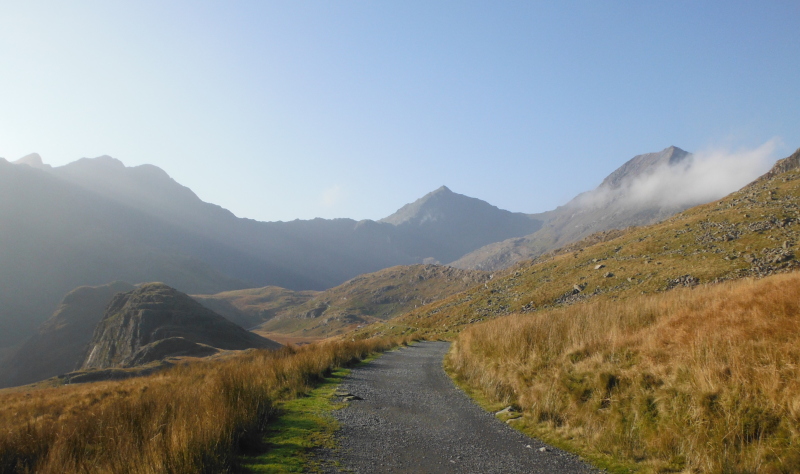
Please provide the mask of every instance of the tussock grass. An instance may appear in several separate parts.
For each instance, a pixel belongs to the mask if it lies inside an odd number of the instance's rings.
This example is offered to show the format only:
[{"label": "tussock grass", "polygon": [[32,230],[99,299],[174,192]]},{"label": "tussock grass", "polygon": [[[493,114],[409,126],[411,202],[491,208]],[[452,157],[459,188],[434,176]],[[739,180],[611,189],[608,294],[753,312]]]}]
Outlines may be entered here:
[{"label": "tussock grass", "polygon": [[261,436],[273,416],[276,403],[303,395],[334,369],[354,363],[373,353],[389,349],[403,342],[398,339],[325,342],[302,347],[288,347],[278,351],[249,351],[228,359],[185,364],[155,375],[136,379],[0,394],[0,472],[66,473],[70,472],[163,473],[229,472],[236,467],[238,453],[259,445]]},{"label": "tussock grass", "polygon": [[461,333],[448,356],[448,364],[459,380],[494,401],[516,405],[524,411],[525,421],[533,430],[564,442],[590,457],[600,455],[633,463],[647,472],[800,472],[800,274],[792,274],[685,289],[618,302],[603,300],[527,315],[514,315],[472,326]]}]

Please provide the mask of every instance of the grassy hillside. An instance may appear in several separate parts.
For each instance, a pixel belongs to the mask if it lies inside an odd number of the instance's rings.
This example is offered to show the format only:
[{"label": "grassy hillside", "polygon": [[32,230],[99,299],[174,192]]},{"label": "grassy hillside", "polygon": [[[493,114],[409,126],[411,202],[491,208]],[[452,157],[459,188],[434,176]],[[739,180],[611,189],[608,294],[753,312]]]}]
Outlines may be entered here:
[{"label": "grassy hillside", "polygon": [[461,270],[439,265],[413,265],[394,267],[357,277],[332,289],[318,293],[300,305],[286,307],[277,311],[274,318],[258,327],[258,331],[301,336],[327,336],[336,335],[376,321],[387,320],[413,309],[462,291],[489,280],[488,273],[469,270]]},{"label": "grassy hillside", "polygon": [[276,408],[281,401],[301,396],[333,369],[360,360],[369,354],[396,346],[400,340],[373,340],[353,342],[328,342],[300,348],[286,348],[279,351],[249,351],[227,359],[186,364],[147,377],[115,382],[104,382],[23,391],[18,389],[0,390],[0,472],[75,473],[103,473],[107,472],[156,473],[236,472],[238,454],[260,445],[261,435],[273,418]]},{"label": "grassy hillside", "polygon": [[623,301],[603,299],[528,315],[515,315],[472,326],[457,338],[447,361],[455,377],[490,400],[519,408],[523,416],[515,425],[597,459],[607,457],[626,461],[646,472],[738,472],[787,473],[800,471],[800,304],[800,273],[683,289],[657,295],[639,296]]},{"label": "grassy hillside", "polygon": [[193,298],[205,306],[239,325],[248,329],[265,322],[284,312],[289,308],[301,305],[321,292],[315,291],[296,291],[274,286],[247,289],[224,292],[212,295],[192,295]]},{"label": "grassy hillside", "polygon": [[[597,234],[559,250],[495,274],[486,284],[416,309],[379,327],[369,327],[360,334],[411,333],[427,334],[439,337],[452,337],[470,324],[513,313],[529,313],[568,305],[583,301],[624,300],[644,294],[658,293],[674,288],[755,276],[760,277],[793,270],[799,267],[795,254],[800,236],[798,221],[800,198],[800,171],[794,169],[780,174],[771,174],[716,202],[692,208],[659,224]],[[797,163],[800,159],[799,151],[782,163]],[[787,166],[776,165],[776,171],[783,171]]]}]

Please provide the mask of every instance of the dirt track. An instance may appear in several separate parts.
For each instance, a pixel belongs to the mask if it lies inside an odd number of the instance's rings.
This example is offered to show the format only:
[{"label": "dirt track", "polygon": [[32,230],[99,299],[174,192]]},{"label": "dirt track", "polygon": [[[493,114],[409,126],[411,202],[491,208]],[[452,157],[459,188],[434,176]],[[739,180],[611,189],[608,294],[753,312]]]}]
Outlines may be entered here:
[{"label": "dirt track", "polygon": [[451,382],[442,369],[442,360],[449,343],[426,342],[386,354],[370,364],[353,370],[340,388],[364,399],[350,401],[348,406],[333,413],[342,425],[337,437],[340,447],[336,452],[319,454],[325,460],[326,472],[387,473],[405,472],[422,473],[571,473],[597,472],[574,456],[527,437],[511,428],[476,405]]}]

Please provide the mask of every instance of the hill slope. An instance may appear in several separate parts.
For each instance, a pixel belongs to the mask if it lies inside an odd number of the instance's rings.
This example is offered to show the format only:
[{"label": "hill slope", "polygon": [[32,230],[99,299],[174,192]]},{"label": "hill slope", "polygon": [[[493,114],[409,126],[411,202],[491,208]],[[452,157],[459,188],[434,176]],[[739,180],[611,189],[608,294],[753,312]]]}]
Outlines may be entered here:
[{"label": "hill slope", "polygon": [[[679,148],[672,146],[659,152],[635,156],[604,179],[596,189],[579,195],[563,206],[540,215],[546,221],[542,228],[527,236],[494,243],[474,251],[453,262],[456,267],[496,271],[510,266],[519,261],[527,260],[597,232],[655,223],[688,208],[723,196],[718,194],[709,198],[709,194],[693,188],[704,180],[696,178],[703,173],[704,163],[697,164],[694,156]],[[748,181],[739,181],[741,186]]]},{"label": "hill slope", "polygon": [[94,329],[103,316],[106,308],[115,294],[133,290],[134,286],[124,282],[116,282],[96,287],[79,287],[67,294],[54,314],[37,329],[37,333],[26,341],[0,368],[0,387],[24,385],[72,371],[81,362],[86,346],[91,340]]},{"label": "hill slope", "polygon": [[[800,266],[795,255],[800,236],[798,225],[800,214],[800,154],[799,150],[791,156],[778,162],[770,173],[721,200],[689,209],[663,222],[643,227],[596,234],[531,261],[522,262],[499,274],[486,284],[412,311],[391,321],[392,332],[420,332],[436,334],[453,334],[471,323],[515,312],[530,312],[592,299],[621,299],[637,295],[663,291],[676,287],[755,276],[764,276],[792,270]],[[368,331],[389,332],[388,326]]]},{"label": "hill slope", "polygon": [[747,279],[628,298],[623,301],[601,300],[534,314],[514,315],[471,326],[457,337],[447,362],[457,379],[501,407],[513,405],[520,410],[514,426],[591,458],[626,462],[631,472],[652,473],[675,472],[800,473],[796,401],[800,393],[800,328],[799,272],[755,280]]},{"label": "hill slope", "polygon": [[204,356],[215,353],[219,350],[241,350],[251,348],[279,348],[279,344],[245,330],[203,306],[187,295],[160,283],[150,283],[130,292],[115,295],[96,329],[87,349],[80,369],[120,367],[130,367],[177,355]]},{"label": "hill slope", "polygon": [[211,295],[192,295],[193,298],[205,306],[241,326],[249,329],[282,314],[291,308],[299,307],[322,292],[315,291],[297,291],[271,286],[270,287],[256,288],[229,291]]},{"label": "hill slope", "polygon": [[329,337],[372,322],[390,319],[412,309],[446,297],[490,280],[489,274],[483,272],[459,270],[451,267],[427,264],[423,265],[399,266],[359,276],[334,288],[321,292],[298,292],[272,287],[233,291],[212,295],[194,295],[195,299],[211,309],[220,308],[220,313],[231,319],[238,318],[253,322],[261,319],[262,324],[253,330],[262,333],[295,336]]}]

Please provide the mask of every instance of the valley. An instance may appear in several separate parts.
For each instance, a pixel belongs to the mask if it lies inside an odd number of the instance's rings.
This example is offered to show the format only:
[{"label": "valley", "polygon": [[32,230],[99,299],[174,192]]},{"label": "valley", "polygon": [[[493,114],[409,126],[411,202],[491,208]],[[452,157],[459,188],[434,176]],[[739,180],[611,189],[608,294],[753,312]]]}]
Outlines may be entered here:
[{"label": "valley", "polygon": [[[330,288],[297,290],[273,285],[187,293],[163,283],[141,282],[79,287],[66,295],[52,316],[0,366],[5,385],[40,384],[2,390],[4,425],[21,427],[34,412],[46,417],[35,429],[40,451],[23,448],[19,432],[11,430],[0,439],[0,464],[5,472],[16,472],[16,466],[34,466],[43,473],[61,464],[75,467],[125,465],[123,458],[72,456],[56,443],[58,426],[78,423],[69,413],[109,414],[143,400],[136,391],[169,391],[189,380],[202,393],[221,390],[220,396],[250,397],[247,411],[219,414],[220,436],[227,440],[215,460],[223,471],[236,465],[237,446],[259,446],[238,430],[260,433],[279,412],[280,404],[309,392],[330,370],[351,365],[372,353],[421,340],[453,341],[444,359],[448,374],[487,409],[512,406],[515,428],[615,472],[724,472],[727,466],[739,471],[791,472],[798,466],[794,374],[798,308],[795,304],[800,187],[800,149],[748,185],[716,201],[687,208],[636,208],[624,218],[620,207],[603,208],[626,225],[641,219],[642,226],[588,228],[582,223],[597,219],[574,211],[570,222],[565,212],[519,217],[542,223],[521,242],[531,242],[559,227],[584,230],[552,240],[553,247],[524,245],[509,253],[508,241],[497,240],[490,272],[429,263],[392,266],[356,276]],[[447,222],[454,203],[495,211],[444,188],[403,208],[384,225],[421,227],[431,239],[451,235],[424,223]],[[598,187],[624,184],[626,172],[641,177],[691,156],[672,148],[659,154],[638,155]],[[195,451],[185,465],[170,457],[184,454],[139,452],[129,442],[125,459],[142,459],[188,473],[207,462]],[[300,377],[287,385],[247,382],[257,373],[279,374],[268,377]],[[179,409],[159,395],[147,402],[170,411]],[[83,428],[74,428],[96,447],[104,443]],[[158,436],[156,428],[145,428],[146,436]]]},{"label": "valley", "polygon": [[0,2],[0,474],[346,474],[531,473],[566,474],[799,474],[800,467],[800,125],[798,2],[624,2],[357,1],[113,2],[44,0]]}]

